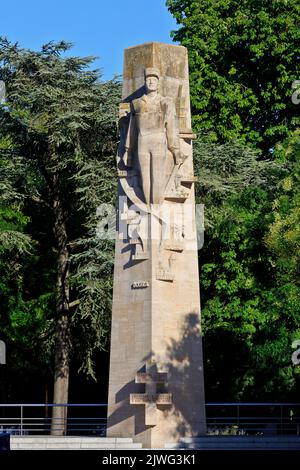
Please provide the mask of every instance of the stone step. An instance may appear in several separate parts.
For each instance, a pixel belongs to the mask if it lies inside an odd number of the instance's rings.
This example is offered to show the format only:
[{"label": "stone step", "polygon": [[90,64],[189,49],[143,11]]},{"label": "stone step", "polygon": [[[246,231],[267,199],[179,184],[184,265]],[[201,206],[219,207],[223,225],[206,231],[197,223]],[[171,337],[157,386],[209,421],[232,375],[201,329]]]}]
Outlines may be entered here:
[{"label": "stone step", "polygon": [[45,446],[38,444],[32,444],[29,446],[15,445],[11,445],[11,450],[138,450],[142,449],[142,444],[133,444],[129,446],[122,445],[112,446],[107,445],[89,446],[80,446],[82,447],[64,445],[60,446],[56,445],[49,445]]},{"label": "stone step", "polygon": [[127,450],[132,449],[142,449],[142,443],[134,443],[132,438],[104,438],[68,436],[56,437],[58,436],[19,436],[13,435],[10,442],[12,450],[76,450],[119,449]]},{"label": "stone step", "polygon": [[70,442],[74,443],[86,441],[90,443],[94,442],[111,443],[133,443],[133,439],[131,438],[100,437],[80,436],[37,436],[29,435],[23,436],[15,435],[11,435],[11,441],[16,440],[19,442],[24,442],[28,443],[33,442],[43,442],[43,441],[47,442],[51,441],[52,442]]}]

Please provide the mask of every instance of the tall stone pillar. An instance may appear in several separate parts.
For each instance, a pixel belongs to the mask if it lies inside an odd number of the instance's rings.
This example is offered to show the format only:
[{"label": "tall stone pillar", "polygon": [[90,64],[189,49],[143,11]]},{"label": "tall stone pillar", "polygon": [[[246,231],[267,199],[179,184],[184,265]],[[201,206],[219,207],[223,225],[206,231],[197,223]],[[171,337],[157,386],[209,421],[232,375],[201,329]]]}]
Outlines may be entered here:
[{"label": "tall stone pillar", "polygon": [[145,43],[125,50],[122,101],[120,108],[120,145],[118,153],[118,175],[119,179],[118,222],[115,261],[110,364],[108,422],[107,437],[131,437],[148,448],[163,448],[166,442],[176,442],[182,437],[193,437],[206,433],[202,349],[200,327],[200,303],[195,212],[192,141],[194,137],[191,128],[187,50],[181,46],[156,43]]}]

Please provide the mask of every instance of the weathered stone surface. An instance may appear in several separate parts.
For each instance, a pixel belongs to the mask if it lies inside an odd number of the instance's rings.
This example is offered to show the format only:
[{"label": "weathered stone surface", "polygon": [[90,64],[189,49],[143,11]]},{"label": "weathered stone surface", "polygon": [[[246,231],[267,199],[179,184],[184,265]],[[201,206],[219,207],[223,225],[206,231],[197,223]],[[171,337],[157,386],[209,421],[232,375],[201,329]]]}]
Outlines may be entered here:
[{"label": "weathered stone surface", "polygon": [[110,438],[83,436],[79,437],[71,436],[62,436],[58,437],[48,436],[23,436],[11,435],[10,440],[11,450],[73,450],[88,449],[92,450],[103,449],[132,449],[132,450],[141,448],[143,444],[134,443],[132,438]]},{"label": "weathered stone surface", "polygon": [[137,373],[135,380],[136,383],[166,383],[168,380],[168,374],[166,373],[158,373],[154,374],[146,373]]},{"label": "weathered stone surface", "polygon": [[172,394],[150,394],[147,393],[143,394],[130,394],[130,404],[142,404],[142,405],[150,403],[163,404],[168,404],[166,405],[172,404]]},{"label": "weathered stone surface", "polygon": [[[200,324],[200,302],[195,211],[192,147],[193,134],[191,128],[187,52],[184,47],[157,43],[150,43],[125,50],[123,91],[123,102],[120,108],[120,145],[118,156],[120,221],[115,260],[109,390],[108,427],[107,436],[112,437],[132,437],[135,442],[142,442],[145,448],[163,448],[166,442],[176,442],[181,438],[197,436],[205,433],[203,366]],[[146,135],[145,140],[131,134],[137,131]],[[170,118],[170,108],[174,114]]]}]

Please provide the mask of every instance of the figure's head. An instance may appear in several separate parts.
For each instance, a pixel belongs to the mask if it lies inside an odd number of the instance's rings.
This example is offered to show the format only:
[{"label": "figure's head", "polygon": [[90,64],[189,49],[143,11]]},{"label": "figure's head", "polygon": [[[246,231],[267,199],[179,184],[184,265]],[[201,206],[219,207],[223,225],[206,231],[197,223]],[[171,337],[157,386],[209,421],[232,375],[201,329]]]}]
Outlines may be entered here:
[{"label": "figure's head", "polygon": [[153,67],[149,68],[145,68],[145,73],[144,71],[145,77],[145,84],[147,92],[153,92],[158,90],[159,84],[159,73],[158,69],[157,69]]}]

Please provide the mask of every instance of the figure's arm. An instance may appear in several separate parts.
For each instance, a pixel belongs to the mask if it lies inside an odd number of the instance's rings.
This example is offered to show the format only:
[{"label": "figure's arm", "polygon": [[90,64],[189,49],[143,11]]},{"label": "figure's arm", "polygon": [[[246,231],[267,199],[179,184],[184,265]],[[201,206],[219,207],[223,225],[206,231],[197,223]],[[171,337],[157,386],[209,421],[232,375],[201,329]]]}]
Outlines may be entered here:
[{"label": "figure's arm", "polygon": [[134,152],[136,145],[136,131],[135,116],[135,112],[133,103],[131,103],[130,106],[130,115],[128,128],[126,137],[125,146],[125,156],[127,160],[127,166],[131,166]]},{"label": "figure's arm", "polygon": [[131,142],[131,137],[132,119],[132,106],[130,106],[129,123],[127,131],[125,143],[124,148],[125,146],[125,151],[128,151],[130,147]]},{"label": "figure's arm", "polygon": [[168,100],[166,107],[166,122],[165,122],[167,134],[167,140],[168,148],[174,156],[175,162],[176,165],[182,164],[185,158],[180,149],[180,142],[178,122],[176,115],[176,111],[175,104],[172,100]]}]

